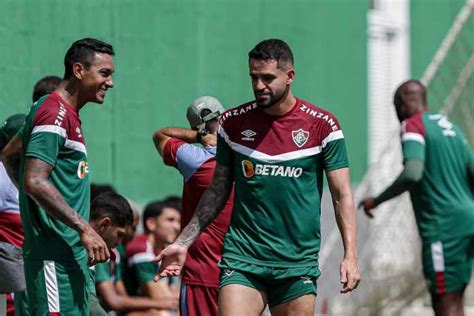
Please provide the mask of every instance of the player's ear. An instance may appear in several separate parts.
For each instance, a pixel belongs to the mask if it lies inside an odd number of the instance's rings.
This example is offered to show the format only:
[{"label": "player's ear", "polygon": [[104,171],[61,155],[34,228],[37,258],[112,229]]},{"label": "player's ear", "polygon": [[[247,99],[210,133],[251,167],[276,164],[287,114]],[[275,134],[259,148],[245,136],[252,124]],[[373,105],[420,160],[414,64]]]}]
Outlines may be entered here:
[{"label": "player's ear", "polygon": [[81,63],[77,62],[72,65],[73,76],[78,79],[80,80],[83,78],[85,69],[84,65]]},{"label": "player's ear", "polygon": [[155,231],[156,227],[155,219],[153,217],[149,217],[148,219],[147,217],[145,224],[146,222],[146,226],[148,230],[148,231],[152,232]]},{"label": "player's ear", "polygon": [[105,232],[112,224],[112,221],[110,217],[106,216],[106,217],[101,218],[99,222],[98,229],[99,230],[98,233],[101,234]]},{"label": "player's ear", "polygon": [[294,68],[291,68],[286,71],[287,76],[286,83],[288,85],[292,84],[295,78],[295,72]]}]

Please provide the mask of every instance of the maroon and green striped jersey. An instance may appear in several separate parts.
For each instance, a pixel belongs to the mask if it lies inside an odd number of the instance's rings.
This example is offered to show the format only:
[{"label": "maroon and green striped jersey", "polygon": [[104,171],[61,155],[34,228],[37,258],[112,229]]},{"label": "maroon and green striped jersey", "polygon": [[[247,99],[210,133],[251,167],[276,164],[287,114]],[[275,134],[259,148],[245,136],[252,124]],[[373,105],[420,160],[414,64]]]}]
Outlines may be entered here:
[{"label": "maroon and green striped jersey", "polygon": [[422,180],[415,185],[410,191],[411,198],[415,212],[419,232],[422,238],[427,241],[438,241],[474,233],[474,204],[473,193],[469,185],[468,168],[472,160],[472,153],[465,137],[459,127],[452,123],[444,115],[425,112],[421,112],[403,121],[402,126],[402,132],[401,137],[404,160],[413,159],[424,161],[425,166]]},{"label": "maroon and green striped jersey", "polygon": [[[66,203],[70,206],[87,221],[89,220],[90,192],[89,171],[87,161],[87,154],[79,117],[76,109],[67,104],[58,94],[54,93],[41,99],[33,105],[27,117],[21,134],[24,148],[24,154],[21,161],[20,172],[20,187],[24,187],[23,179],[26,158],[34,158],[42,160],[53,167],[48,180],[58,189]],[[24,258],[31,260],[42,260],[46,259],[59,260],[82,260],[87,257],[85,250],[80,241],[79,234],[73,229],[50,215],[20,189],[20,206],[22,222],[25,231]]]},{"label": "maroon and green striped jersey", "polygon": [[297,275],[301,273],[318,274],[318,255],[320,247],[320,207],[324,172],[349,167],[343,133],[337,120],[332,114],[298,98],[296,104],[288,113],[282,116],[272,116],[257,106],[255,102],[251,102],[225,112],[222,116],[218,137],[217,162],[232,169],[235,186],[235,198],[230,227],[224,242],[222,267],[245,270],[245,264],[250,264],[278,268],[289,268]]}]

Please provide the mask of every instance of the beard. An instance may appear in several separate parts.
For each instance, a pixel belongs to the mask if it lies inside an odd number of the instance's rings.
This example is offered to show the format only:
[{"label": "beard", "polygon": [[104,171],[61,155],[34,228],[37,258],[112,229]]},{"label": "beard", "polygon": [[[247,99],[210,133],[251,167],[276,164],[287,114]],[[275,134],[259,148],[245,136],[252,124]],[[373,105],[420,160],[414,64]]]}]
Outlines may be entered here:
[{"label": "beard", "polygon": [[[287,87],[286,89],[273,93],[263,94],[257,93],[259,92],[254,91],[254,93],[256,100],[257,106],[263,109],[268,108],[276,104],[286,97],[288,93],[289,89]],[[263,95],[267,96],[269,97],[264,100],[259,100],[259,96],[260,96]]]}]

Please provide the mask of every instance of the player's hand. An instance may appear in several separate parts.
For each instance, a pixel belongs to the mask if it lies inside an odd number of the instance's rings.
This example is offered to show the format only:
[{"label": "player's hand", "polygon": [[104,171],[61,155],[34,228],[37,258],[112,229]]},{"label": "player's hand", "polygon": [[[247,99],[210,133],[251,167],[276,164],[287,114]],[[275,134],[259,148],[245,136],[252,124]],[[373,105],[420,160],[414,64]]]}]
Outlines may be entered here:
[{"label": "player's hand", "polygon": [[362,207],[366,215],[370,218],[374,218],[373,211],[374,208],[376,207],[375,202],[375,198],[371,197],[366,197],[368,198],[365,198],[359,203],[358,208],[360,208]]},{"label": "player's hand", "polygon": [[161,262],[159,272],[155,276],[154,280],[157,281],[162,277],[177,276],[181,273],[186,257],[187,251],[187,247],[181,245],[175,244],[171,244],[161,251],[158,255],[152,262]]},{"label": "player's hand", "polygon": [[110,253],[108,248],[105,242],[100,235],[99,236],[89,224],[80,234],[80,239],[86,250],[88,254],[88,262],[89,266],[95,265],[95,264],[107,261],[110,257]]},{"label": "player's hand", "polygon": [[201,142],[204,147],[213,147],[217,146],[217,139],[216,135],[212,134],[213,133],[208,133],[208,134],[202,137]]},{"label": "player's hand", "polygon": [[339,293],[347,293],[357,288],[360,282],[361,278],[359,269],[357,263],[357,259],[350,259],[344,258],[340,266],[340,281],[342,285],[342,289]]}]

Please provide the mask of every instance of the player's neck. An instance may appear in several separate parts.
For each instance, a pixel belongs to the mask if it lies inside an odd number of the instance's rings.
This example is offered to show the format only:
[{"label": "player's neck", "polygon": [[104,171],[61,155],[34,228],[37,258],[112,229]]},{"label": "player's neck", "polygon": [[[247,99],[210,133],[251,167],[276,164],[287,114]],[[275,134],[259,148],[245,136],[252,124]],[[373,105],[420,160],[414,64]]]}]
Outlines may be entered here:
[{"label": "player's neck", "polygon": [[65,101],[71,106],[77,110],[78,112],[87,102],[81,99],[79,95],[77,86],[72,81],[68,80],[63,80],[60,84],[55,92]]},{"label": "player's neck", "polygon": [[162,242],[156,238],[155,237],[151,232],[148,236],[148,240],[153,246],[153,250],[157,253],[163,249],[166,246],[164,242]]},{"label": "player's neck", "polygon": [[270,115],[281,116],[285,115],[286,114],[292,110],[296,103],[296,99],[293,95],[290,89],[287,94],[284,98],[274,105],[270,107],[264,109],[264,113],[265,112]]}]

